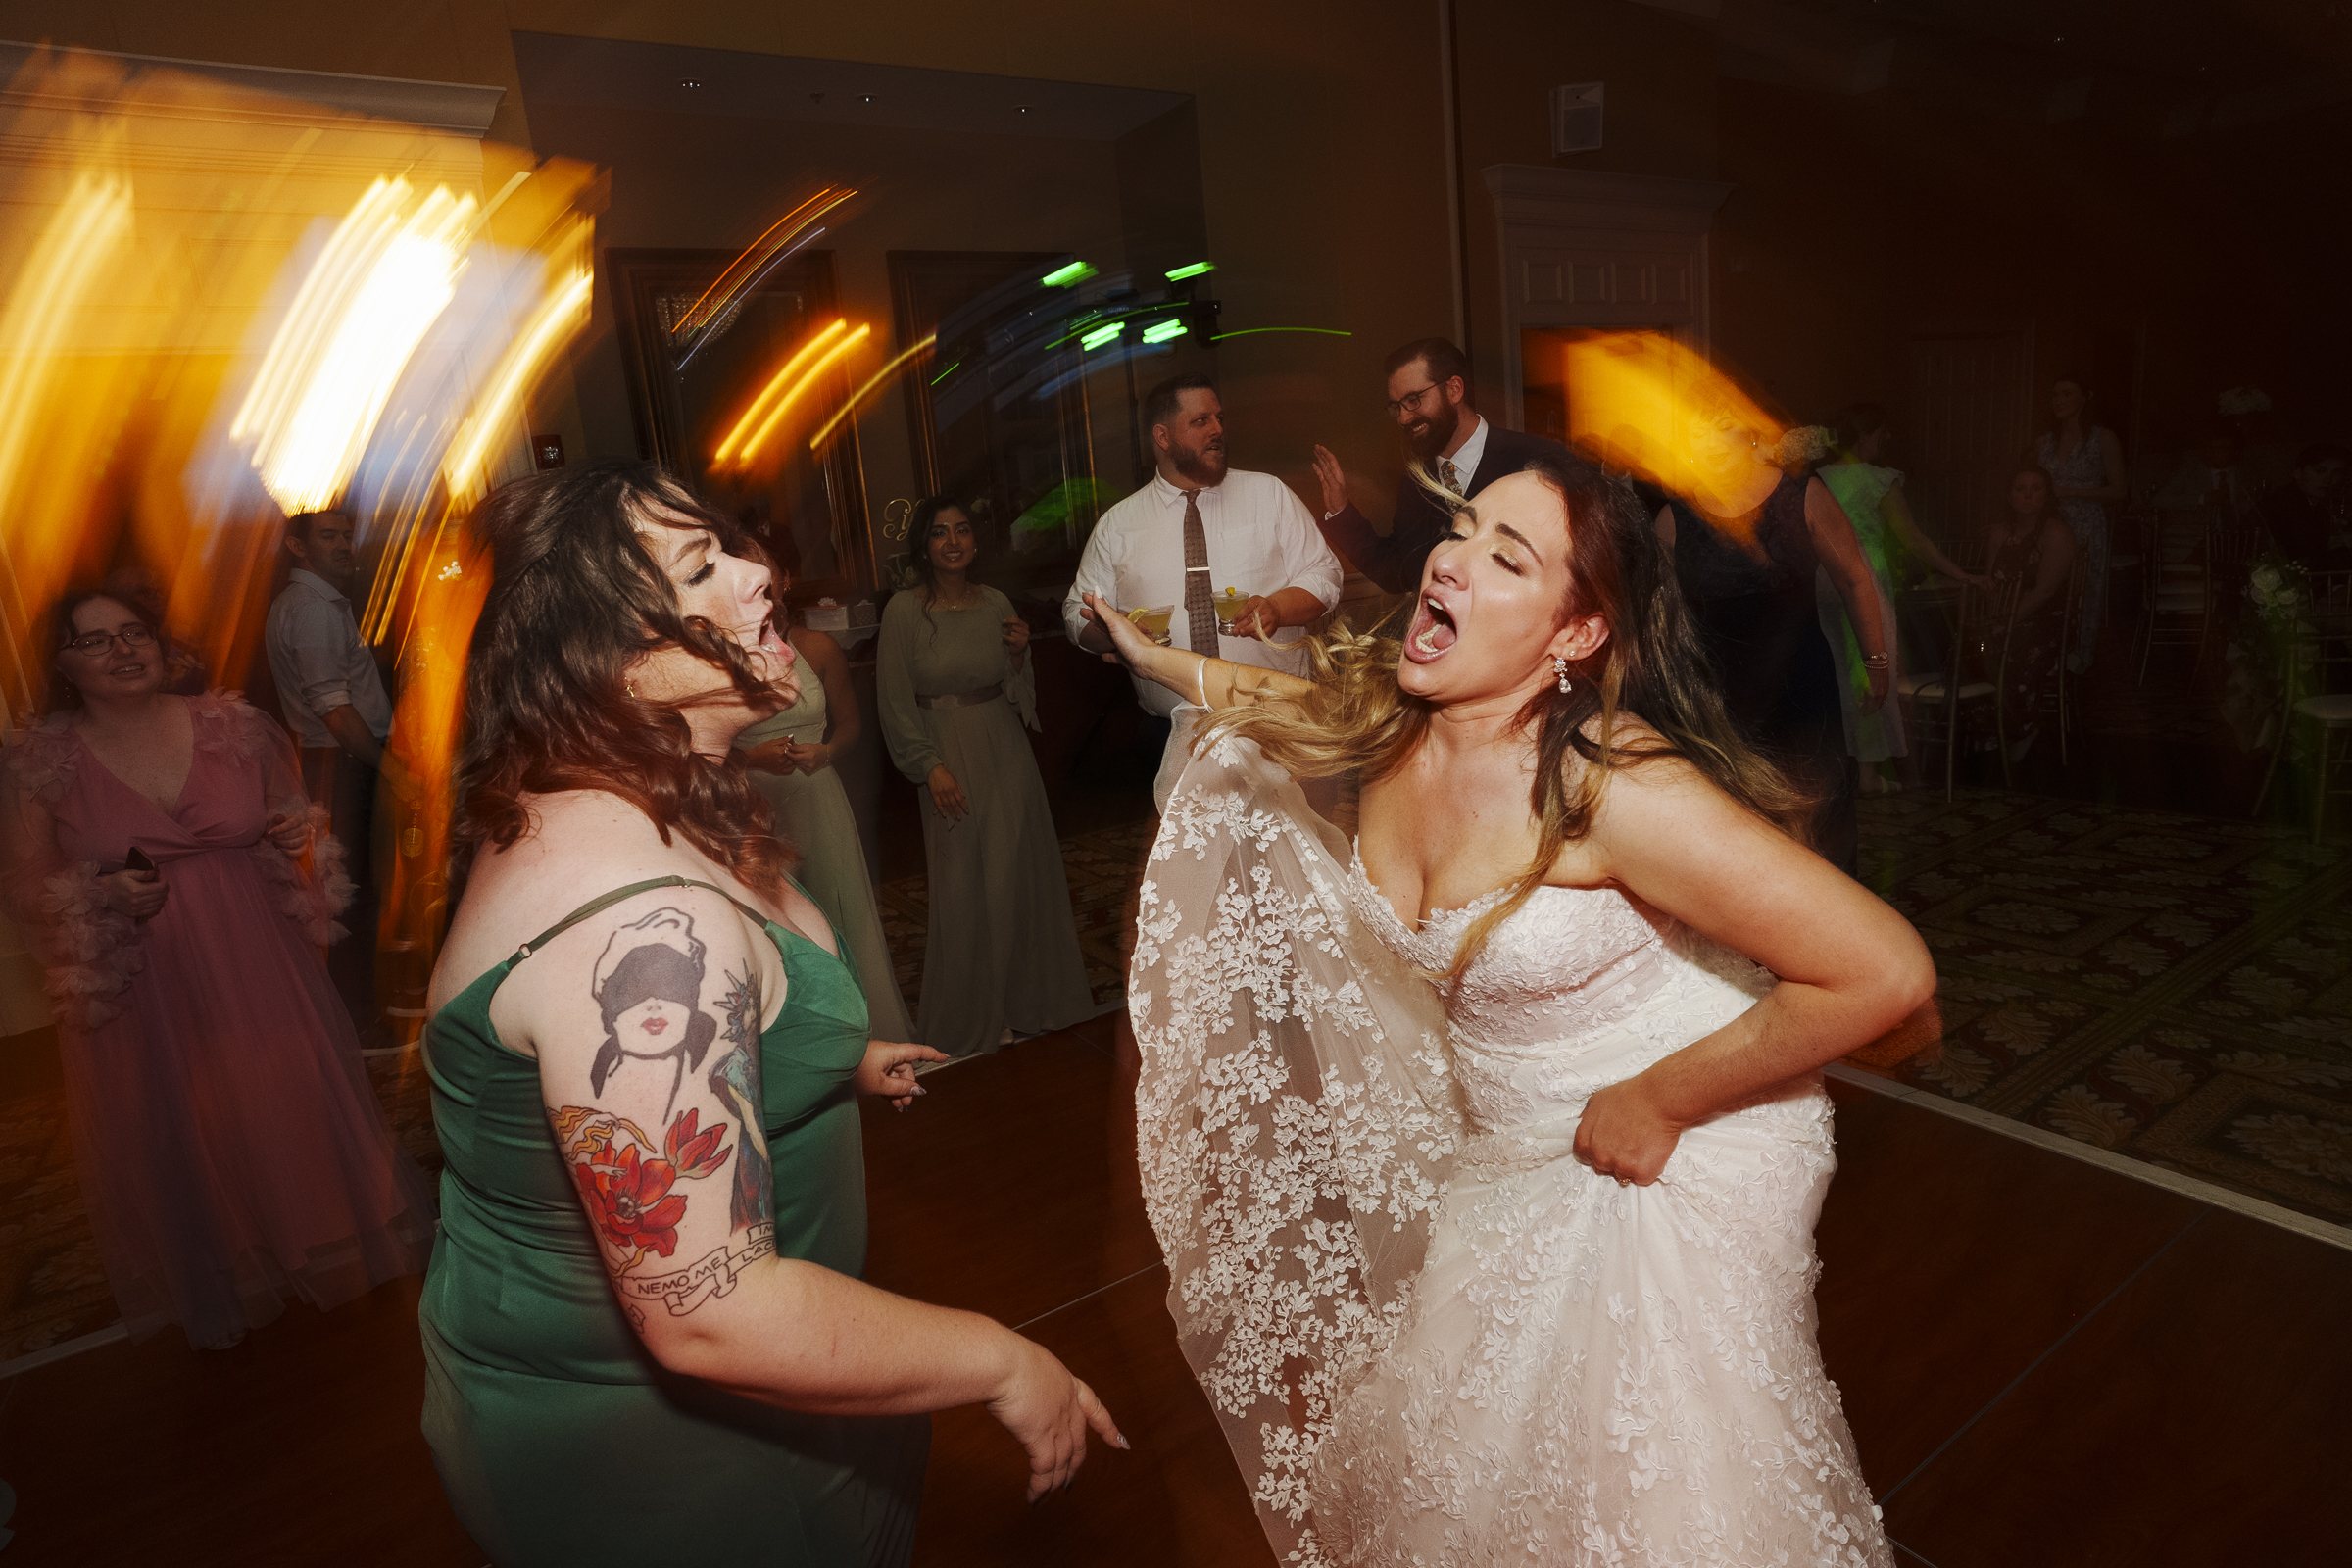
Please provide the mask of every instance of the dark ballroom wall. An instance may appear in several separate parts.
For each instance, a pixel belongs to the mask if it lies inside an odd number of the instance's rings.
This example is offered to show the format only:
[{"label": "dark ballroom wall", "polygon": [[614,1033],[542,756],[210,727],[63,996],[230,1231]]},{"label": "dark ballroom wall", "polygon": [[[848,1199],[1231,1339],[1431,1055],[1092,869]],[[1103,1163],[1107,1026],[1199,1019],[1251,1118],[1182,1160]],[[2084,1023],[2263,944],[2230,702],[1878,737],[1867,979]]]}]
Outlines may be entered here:
[{"label": "dark ballroom wall", "polygon": [[1737,186],[1719,217],[1714,277],[1718,349],[1799,418],[1821,420],[1857,397],[1904,403],[1907,341],[1923,325],[2031,323],[2035,388],[2069,372],[2099,382],[2103,418],[2136,442],[2135,478],[2147,484],[2215,423],[2217,395],[2228,386],[2260,386],[2275,407],[2246,429],[2258,464],[2276,470],[2300,440],[2344,433],[2352,409],[2340,370],[2352,339],[2335,205],[2323,191],[2321,148],[2352,145],[2352,110],[2341,105],[2217,133],[2164,139],[2143,125],[2092,118],[2048,124],[1952,96],[1893,87],[1868,96],[1842,96],[1729,79],[1721,84],[1722,176]]},{"label": "dark ballroom wall", "polygon": [[[2069,8],[2106,54],[2078,80],[2034,52],[2046,4],[1739,0],[1455,0],[1462,241],[1448,212],[1439,0],[1207,0],[1178,8],[1034,0],[989,7],[943,0],[825,7],[769,0],[461,0],[427,8],[346,0],[0,0],[0,35],[155,55],[506,86],[491,135],[541,153],[587,142],[568,125],[540,132],[523,95],[514,33],[537,32],[1116,85],[1188,95],[1190,104],[1115,148],[1117,168],[1197,158],[1200,239],[1215,261],[1225,327],[1321,326],[1353,334],[1239,336],[1220,347],[1237,464],[1275,470],[1305,489],[1309,445],[1324,440],[1378,491],[1395,471],[1395,451],[1378,410],[1379,357],[1398,340],[1454,327],[1457,255],[1477,368],[1494,382],[1501,332],[1494,214],[1479,172],[1503,163],[1731,181],[1711,247],[1714,341],[1738,367],[1801,417],[1822,417],[1851,396],[1899,397],[1906,342],[1923,320],[2032,320],[2036,382],[2066,367],[2138,383],[2143,445],[2170,451],[2196,435],[2221,386],[2253,381],[2279,403],[2274,431],[2342,427],[2346,302],[2340,279],[2341,150],[2348,140],[2344,9],[2264,0]],[[1570,159],[1549,154],[1544,94],[1554,83],[1591,78],[1609,84],[1604,149]],[[1019,226],[942,201],[928,246],[977,244],[956,228]],[[757,186],[695,220],[715,234],[750,220]],[[1912,24],[1884,68],[1869,51],[1898,17]],[[2001,49],[1962,35],[2007,29]],[[1152,204],[1118,195],[1128,220]]]}]

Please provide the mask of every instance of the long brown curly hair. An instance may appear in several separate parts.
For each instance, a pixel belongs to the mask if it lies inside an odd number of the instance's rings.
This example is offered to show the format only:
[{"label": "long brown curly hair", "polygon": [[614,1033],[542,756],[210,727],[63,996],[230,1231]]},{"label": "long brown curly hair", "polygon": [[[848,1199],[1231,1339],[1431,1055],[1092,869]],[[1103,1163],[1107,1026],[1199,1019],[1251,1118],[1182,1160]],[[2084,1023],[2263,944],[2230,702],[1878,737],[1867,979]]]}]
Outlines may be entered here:
[{"label": "long brown curly hair", "polygon": [[737,521],[700,503],[684,487],[650,464],[614,461],[540,472],[505,485],[485,500],[468,524],[491,557],[493,579],[473,633],[466,671],[466,731],[457,765],[453,871],[461,878],[483,843],[510,848],[531,827],[525,795],[595,789],[625,799],[653,821],[667,844],[672,830],[764,898],[780,896],[791,856],[771,833],[771,809],[734,753],[718,762],[698,755],[678,706],[634,697],[626,688],[626,670],[644,654],[672,645],[697,655],[757,708],[781,704],[735,639],[704,618],[682,615],[675,589],[637,538],[640,524],[710,529],[727,553],[766,561]]},{"label": "long brown curly hair", "polygon": [[[1666,553],[1629,486],[1574,453],[1546,452],[1526,466],[1559,497],[1568,515],[1572,578],[1561,620],[1600,614],[1610,636],[1572,670],[1572,690],[1564,696],[1547,682],[1515,716],[1515,732],[1532,736],[1538,759],[1529,806],[1540,826],[1537,854],[1508,896],[1471,924],[1446,979],[1459,980],[1494,930],[1531,898],[1566,847],[1589,833],[1612,773],[1664,758],[1680,758],[1743,806],[1801,842],[1812,803],[1742,739],[1727,714]],[[1304,698],[1262,700],[1219,713],[1213,728],[1254,740],[1269,759],[1298,777],[1325,777],[1354,769],[1369,784],[1401,768],[1428,733],[1434,705],[1402,692],[1396,679],[1403,643],[1396,636],[1351,637],[1345,633],[1308,638],[1315,686]]]}]

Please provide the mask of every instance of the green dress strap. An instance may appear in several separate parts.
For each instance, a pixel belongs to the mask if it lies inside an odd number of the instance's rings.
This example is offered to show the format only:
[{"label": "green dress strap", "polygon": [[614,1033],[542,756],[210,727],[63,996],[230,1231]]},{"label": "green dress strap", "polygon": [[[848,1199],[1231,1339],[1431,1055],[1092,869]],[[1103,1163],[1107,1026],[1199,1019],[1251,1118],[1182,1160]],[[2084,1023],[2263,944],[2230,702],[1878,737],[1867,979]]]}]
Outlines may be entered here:
[{"label": "green dress strap", "polygon": [[774,923],[769,916],[717,886],[704,881],[673,875],[633,883],[608,892],[574,909],[556,924],[520,946],[509,962],[509,966],[530,956],[533,952],[573,926],[631,897],[658,889],[698,888],[716,893],[764,928]]}]

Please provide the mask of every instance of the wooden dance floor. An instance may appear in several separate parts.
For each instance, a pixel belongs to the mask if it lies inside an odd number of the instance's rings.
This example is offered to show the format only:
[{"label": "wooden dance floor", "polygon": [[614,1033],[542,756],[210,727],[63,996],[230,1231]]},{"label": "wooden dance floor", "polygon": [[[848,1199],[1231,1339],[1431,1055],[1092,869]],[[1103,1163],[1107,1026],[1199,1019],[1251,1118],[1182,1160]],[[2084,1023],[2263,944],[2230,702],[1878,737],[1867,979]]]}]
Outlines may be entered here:
[{"label": "wooden dance floor", "polygon": [[[1905,1568],[2011,1568],[2322,1562],[2341,1545],[2339,1487],[2352,1346],[2340,1327],[2352,1287],[2352,1252],[1897,1100],[1838,1084],[1840,1171],[1821,1226],[1823,1343]],[[917,1561],[935,1565],[1270,1565],[1216,1426],[1174,1348],[1155,1247],[1139,1203],[1121,1030],[1108,1018],[930,1075],[928,1097],[907,1114],[868,1113],[875,1282],[1021,1325],[1095,1384],[1135,1445],[1131,1454],[1099,1449],[1071,1492],[1029,1508],[1019,1450],[977,1409],[938,1417]],[[421,1369],[410,1280],[324,1317],[300,1307],[227,1353],[192,1353],[172,1331],[138,1346],[118,1343],[16,1376],[0,1395],[0,1475],[18,1494],[7,1564],[315,1564],[478,1568],[484,1559],[446,1510],[417,1429]]]}]

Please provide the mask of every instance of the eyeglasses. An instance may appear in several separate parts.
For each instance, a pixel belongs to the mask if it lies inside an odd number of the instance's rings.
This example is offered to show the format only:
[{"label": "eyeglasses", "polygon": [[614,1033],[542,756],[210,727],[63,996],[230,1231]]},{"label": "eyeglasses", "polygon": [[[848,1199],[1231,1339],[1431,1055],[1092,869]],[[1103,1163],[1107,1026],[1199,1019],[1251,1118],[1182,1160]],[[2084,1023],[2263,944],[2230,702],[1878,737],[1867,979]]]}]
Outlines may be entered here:
[{"label": "eyeglasses", "polygon": [[156,641],[155,633],[145,626],[134,622],[115,632],[92,632],[71,640],[66,647],[86,657],[102,656],[110,650],[114,642],[120,640],[125,649],[134,650],[152,646]]},{"label": "eyeglasses", "polygon": [[1408,410],[1417,414],[1422,400],[1429,393],[1438,390],[1440,383],[1431,383],[1398,399],[1388,401],[1385,406],[1389,417],[1396,418],[1400,413]]}]

